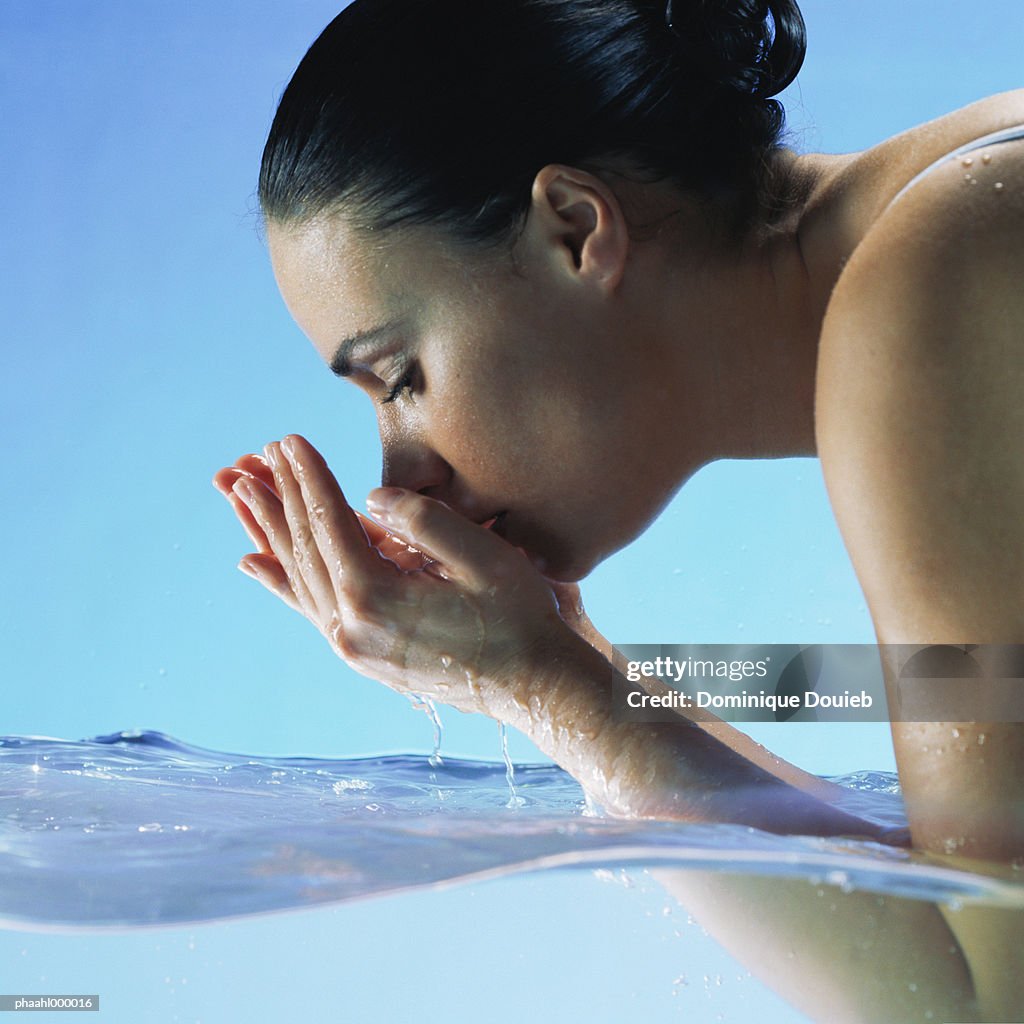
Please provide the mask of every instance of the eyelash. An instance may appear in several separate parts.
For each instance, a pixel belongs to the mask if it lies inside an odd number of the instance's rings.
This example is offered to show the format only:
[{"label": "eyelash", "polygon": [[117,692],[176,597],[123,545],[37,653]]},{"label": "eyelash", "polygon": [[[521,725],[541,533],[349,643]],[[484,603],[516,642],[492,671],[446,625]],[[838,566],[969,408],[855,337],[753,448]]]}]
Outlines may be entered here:
[{"label": "eyelash", "polygon": [[413,372],[413,368],[409,367],[405,372],[397,383],[391,388],[386,396],[380,400],[381,405],[393,402],[400,396],[403,391],[408,389],[412,395]]}]

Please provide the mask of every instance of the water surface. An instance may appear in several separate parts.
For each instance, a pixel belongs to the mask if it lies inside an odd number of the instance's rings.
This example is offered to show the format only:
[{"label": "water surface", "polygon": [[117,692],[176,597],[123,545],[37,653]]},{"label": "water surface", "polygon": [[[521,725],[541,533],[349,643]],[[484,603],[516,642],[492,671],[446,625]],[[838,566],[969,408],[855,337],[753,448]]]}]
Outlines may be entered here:
[{"label": "water surface", "polygon": [[[975,902],[1024,908],[1024,885],[1012,874],[1005,878],[930,862],[908,851],[867,841],[772,834],[743,826],[624,820],[605,817],[589,805],[575,779],[554,765],[516,764],[512,786],[504,763],[403,754],[338,760],[252,756],[200,749],[156,731],[122,732],[77,742],[28,736],[0,737],[0,925],[13,928],[68,930],[184,924],[334,903],[415,888],[440,886],[530,870],[659,865],[807,878],[810,882],[949,903]],[[872,820],[895,826],[906,824],[896,778],[890,773],[864,771],[831,779],[846,788],[845,807]]]}]

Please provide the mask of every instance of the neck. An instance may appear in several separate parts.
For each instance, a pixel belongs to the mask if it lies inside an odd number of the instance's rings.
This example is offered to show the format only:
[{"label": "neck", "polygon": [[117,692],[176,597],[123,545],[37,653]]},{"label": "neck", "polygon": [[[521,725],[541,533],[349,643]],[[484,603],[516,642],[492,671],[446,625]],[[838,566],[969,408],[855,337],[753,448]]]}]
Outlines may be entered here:
[{"label": "neck", "polygon": [[740,243],[705,246],[699,262],[691,262],[683,286],[671,289],[675,300],[667,322],[677,370],[694,382],[700,409],[686,413],[686,430],[699,429],[699,452],[693,467],[722,458],[774,458],[816,455],[814,407],[818,346],[824,313],[842,261],[836,257],[835,218],[821,215],[838,191],[834,187],[849,157],[803,156],[781,152],[769,183],[770,197],[756,227]]}]

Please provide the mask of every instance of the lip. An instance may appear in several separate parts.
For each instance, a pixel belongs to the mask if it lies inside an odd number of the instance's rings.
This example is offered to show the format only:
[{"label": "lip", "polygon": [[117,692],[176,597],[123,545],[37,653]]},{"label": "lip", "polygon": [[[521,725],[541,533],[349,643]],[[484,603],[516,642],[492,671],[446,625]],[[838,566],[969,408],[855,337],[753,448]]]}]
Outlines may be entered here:
[{"label": "lip", "polygon": [[503,527],[507,516],[507,510],[503,510],[491,517],[482,521],[479,525],[501,536]]}]

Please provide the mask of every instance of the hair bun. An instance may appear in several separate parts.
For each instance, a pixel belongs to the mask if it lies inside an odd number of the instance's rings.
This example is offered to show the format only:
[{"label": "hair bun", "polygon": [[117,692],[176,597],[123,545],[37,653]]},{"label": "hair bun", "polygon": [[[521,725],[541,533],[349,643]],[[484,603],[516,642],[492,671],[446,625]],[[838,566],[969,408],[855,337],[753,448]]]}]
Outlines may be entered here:
[{"label": "hair bun", "polygon": [[805,23],[795,0],[667,0],[665,11],[666,22],[684,46],[687,62],[723,88],[766,99],[780,92],[794,80],[803,62],[806,48]]}]

